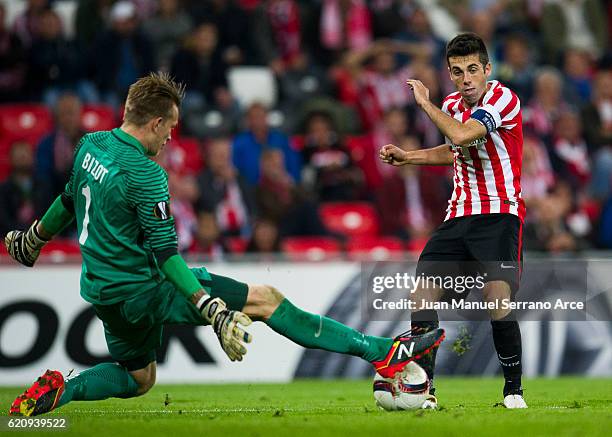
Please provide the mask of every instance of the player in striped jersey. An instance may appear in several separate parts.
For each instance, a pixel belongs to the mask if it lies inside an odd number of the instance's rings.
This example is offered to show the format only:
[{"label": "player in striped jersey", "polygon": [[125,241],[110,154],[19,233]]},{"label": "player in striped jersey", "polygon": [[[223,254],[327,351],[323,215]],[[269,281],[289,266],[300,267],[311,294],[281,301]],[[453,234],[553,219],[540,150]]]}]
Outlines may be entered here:
[{"label": "player in striped jersey", "polygon": [[[419,258],[417,273],[430,276],[467,275],[482,274],[486,282],[483,292],[486,301],[496,303],[490,311],[494,344],[503,370],[505,381],[503,392],[505,406],[509,408],[526,408],[521,385],[522,368],[521,361],[522,350],[520,328],[511,311],[500,302],[512,299],[519,286],[522,263],[522,225],[525,212],[520,183],[523,139],[520,101],[512,91],[497,81],[489,79],[491,66],[485,44],[478,35],[471,33],[459,34],[448,43],[446,55],[450,78],[458,90],[444,99],[441,110],[429,101],[429,90],[418,80],[407,80],[418,105],[446,137],[447,143],[433,148],[407,152],[393,145],[386,145],[381,148],[380,157],[384,162],[394,165],[416,164],[431,165],[453,165],[454,187],[444,223],[434,232]],[[438,315],[436,310],[420,309],[412,314],[412,328],[416,333],[438,328]],[[415,301],[438,301],[449,296],[460,298],[453,290],[431,287],[417,290],[413,297]],[[435,362],[435,353],[420,361],[432,380]]]},{"label": "player in striped jersey", "polygon": [[40,415],[74,400],[98,400],[112,397],[127,398],[145,394],[155,384],[156,366],[156,351],[161,345],[163,326],[172,324],[211,325],[224,351],[232,361],[241,361],[252,338],[243,328],[251,323],[251,318],[264,322],[275,331],[302,346],[358,356],[370,362],[382,376],[391,377],[407,363],[436,348],[445,337],[441,328],[421,335],[406,334],[393,338],[369,336],[328,318],[306,312],[295,306],[272,286],[248,284],[210,273],[204,267],[189,269],[177,250],[177,237],[171,212],[167,173],[149,158],[158,154],[170,138],[172,129],[177,125],[183,89],[165,74],[150,74],[130,87],[125,107],[124,120],[121,128],[84,135],[76,149],[72,173],[64,191],[55,201],[40,221],[35,221],[27,231],[10,231],[5,238],[6,249],[20,263],[32,267],[45,243],[76,218],[83,263],[80,286],[82,297],[93,306],[104,327],[106,341],[111,357],[118,363],[101,363],[65,381],[61,372],[49,370],[12,403],[10,415]]}]

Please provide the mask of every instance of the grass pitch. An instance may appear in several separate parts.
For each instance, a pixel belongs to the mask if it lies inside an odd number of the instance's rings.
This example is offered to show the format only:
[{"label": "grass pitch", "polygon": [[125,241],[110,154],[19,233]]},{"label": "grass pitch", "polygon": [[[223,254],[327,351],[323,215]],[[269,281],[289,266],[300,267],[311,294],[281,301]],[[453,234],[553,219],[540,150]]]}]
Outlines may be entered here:
[{"label": "grass pitch", "polygon": [[[182,385],[159,385],[143,397],[125,400],[117,399],[94,402],[74,402],[44,417],[61,416],[69,420],[68,431],[58,431],[59,435],[119,437],[126,436],[154,436],[175,437],[192,435],[233,437],[238,436],[336,436],[340,435],[361,436],[439,435],[450,436],[508,435],[516,437],[543,435],[564,436],[609,435],[612,428],[612,379],[559,378],[527,380],[524,385],[529,410],[506,410],[497,404],[501,399],[501,378],[440,378],[436,380],[440,407],[439,411],[389,412],[378,411],[374,403],[369,380],[347,381],[301,380],[288,384]],[[6,409],[23,388],[0,388],[0,404]],[[12,434],[27,435],[32,433],[13,430]]]}]

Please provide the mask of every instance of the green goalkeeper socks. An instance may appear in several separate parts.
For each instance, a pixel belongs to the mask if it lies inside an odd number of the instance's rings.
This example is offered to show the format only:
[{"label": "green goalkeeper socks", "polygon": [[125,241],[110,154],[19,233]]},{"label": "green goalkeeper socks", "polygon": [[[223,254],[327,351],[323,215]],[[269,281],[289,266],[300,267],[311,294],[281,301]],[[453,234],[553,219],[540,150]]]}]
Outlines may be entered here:
[{"label": "green goalkeeper socks", "polygon": [[385,358],[393,343],[393,339],[366,335],[358,331],[348,327],[330,318],[306,312],[294,306],[288,299],[285,298],[267,322],[268,326],[281,335],[306,348],[313,348],[357,356],[369,361],[379,361]]},{"label": "green goalkeeper socks", "polygon": [[135,396],[138,388],[137,383],[125,368],[115,363],[102,363],[92,368],[88,369],[65,381],[65,389],[58,403],[58,407],[62,406],[71,401],[82,401],[103,400],[111,397],[126,398]]}]

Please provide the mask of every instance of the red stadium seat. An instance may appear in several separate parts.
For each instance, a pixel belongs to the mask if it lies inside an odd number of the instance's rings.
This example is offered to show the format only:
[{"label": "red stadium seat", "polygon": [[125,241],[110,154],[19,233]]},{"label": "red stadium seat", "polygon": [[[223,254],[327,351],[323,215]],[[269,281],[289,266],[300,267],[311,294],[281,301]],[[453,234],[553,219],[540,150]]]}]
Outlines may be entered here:
[{"label": "red stadium seat", "polygon": [[328,237],[288,237],[282,243],[282,249],[289,259],[296,261],[317,261],[338,258],[341,249],[340,245],[336,239]]},{"label": "red stadium seat", "polygon": [[5,139],[16,140],[26,140],[33,144],[37,144],[43,136],[51,132],[53,128],[53,118],[46,106],[39,104],[8,104],[4,105],[0,105],[0,136]]},{"label": "red stadium seat", "polygon": [[377,261],[399,259],[403,259],[403,241],[394,237],[383,237],[359,236],[350,239],[347,245],[347,251],[351,260],[366,260]]},{"label": "red stadium seat", "polygon": [[330,203],[322,204],[319,210],[321,218],[326,227],[331,231],[349,236],[368,235],[372,236],[378,234],[379,222],[376,212],[373,206],[364,202],[336,202]]},{"label": "red stadium seat", "polygon": [[115,110],[109,105],[98,105],[88,104],[83,107],[81,118],[81,122],[84,130],[88,132],[92,132],[112,129],[119,126],[119,122],[116,116]]}]

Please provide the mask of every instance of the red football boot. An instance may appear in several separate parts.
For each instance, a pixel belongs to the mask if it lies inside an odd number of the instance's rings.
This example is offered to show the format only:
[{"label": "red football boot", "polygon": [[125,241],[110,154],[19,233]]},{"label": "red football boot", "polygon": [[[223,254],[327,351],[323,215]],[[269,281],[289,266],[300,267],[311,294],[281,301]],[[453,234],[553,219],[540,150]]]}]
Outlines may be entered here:
[{"label": "red football boot", "polygon": [[395,374],[401,371],[408,362],[417,360],[427,354],[440,345],[445,337],[444,329],[438,328],[421,335],[416,335],[408,331],[396,337],[392,346],[386,357],[381,361],[376,361],[372,362],[377,372],[382,376],[386,378],[394,378]]},{"label": "red football boot", "polygon": [[33,416],[49,412],[55,408],[64,390],[65,384],[63,375],[58,371],[47,370],[42,376],[38,378],[34,384],[21,395],[17,397],[11,406],[9,413],[10,415],[25,416]]}]

